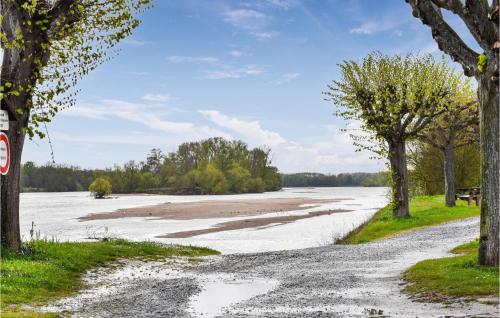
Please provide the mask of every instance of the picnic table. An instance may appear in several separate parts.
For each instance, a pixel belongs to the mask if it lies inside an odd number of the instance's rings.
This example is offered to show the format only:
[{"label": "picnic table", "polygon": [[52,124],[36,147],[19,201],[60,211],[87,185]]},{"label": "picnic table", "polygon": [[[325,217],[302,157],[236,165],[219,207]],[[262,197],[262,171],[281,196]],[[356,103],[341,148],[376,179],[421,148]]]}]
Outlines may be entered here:
[{"label": "picnic table", "polygon": [[458,199],[462,200],[467,201],[469,206],[471,205],[473,200],[475,201],[477,207],[479,205],[480,197],[480,188],[478,187],[474,187],[472,188],[460,188],[456,189],[455,200],[459,200]]}]

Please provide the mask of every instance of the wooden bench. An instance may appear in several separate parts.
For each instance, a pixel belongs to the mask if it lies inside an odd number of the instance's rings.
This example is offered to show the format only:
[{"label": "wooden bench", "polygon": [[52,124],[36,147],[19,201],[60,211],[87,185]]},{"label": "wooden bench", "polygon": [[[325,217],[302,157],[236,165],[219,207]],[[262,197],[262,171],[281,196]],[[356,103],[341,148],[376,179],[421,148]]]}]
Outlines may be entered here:
[{"label": "wooden bench", "polygon": [[459,200],[458,199],[462,200],[467,201],[469,206],[471,205],[473,200],[475,201],[477,207],[479,205],[480,197],[480,190],[479,186],[474,188],[459,188],[456,190],[457,192],[455,195],[455,200]]}]

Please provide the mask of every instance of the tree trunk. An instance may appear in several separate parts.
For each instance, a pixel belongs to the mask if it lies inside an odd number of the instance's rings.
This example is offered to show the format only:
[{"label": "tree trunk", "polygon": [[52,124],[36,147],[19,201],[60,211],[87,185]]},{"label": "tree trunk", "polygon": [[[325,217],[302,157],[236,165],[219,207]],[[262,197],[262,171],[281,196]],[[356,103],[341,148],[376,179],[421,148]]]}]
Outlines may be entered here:
[{"label": "tree trunk", "polygon": [[389,159],[391,167],[393,186],[392,184],[393,200],[393,216],[400,218],[407,218],[410,216],[409,211],[408,177],[406,156],[405,141],[394,141],[388,141],[389,147]]},{"label": "tree trunk", "polygon": [[479,87],[480,120],[481,150],[481,215],[479,253],[478,261],[480,265],[499,266],[499,233],[500,193],[499,189],[500,177],[500,156],[499,152],[500,136],[499,131],[500,119],[499,100],[498,83],[492,81],[493,72],[487,72],[478,79]]},{"label": "tree trunk", "polygon": [[11,158],[10,169],[7,175],[1,177],[1,242],[2,246],[14,251],[20,251],[21,243],[19,217],[20,176],[21,164],[21,156],[25,137],[25,133],[19,133],[19,123],[16,121],[10,121],[10,129],[8,133],[11,150],[10,154]]},{"label": "tree trunk", "polygon": [[445,147],[443,151],[444,155],[444,172],[445,194],[445,202],[447,207],[455,207],[455,186],[454,163],[454,144],[452,139]]},{"label": "tree trunk", "polygon": [[[37,35],[32,34],[23,38],[26,43],[24,49],[16,48],[5,50],[3,56],[0,83],[5,90],[7,81],[11,84],[9,90],[3,91],[4,95],[1,101],[1,109],[9,111],[9,129],[8,134],[10,146],[10,168],[8,174],[0,177],[1,187],[1,202],[0,206],[1,212],[1,246],[14,251],[20,251],[21,247],[19,216],[19,201],[21,158],[25,136],[25,130],[27,126],[30,114],[31,96],[27,91],[26,87],[35,86],[35,81],[33,74],[35,60],[39,58],[35,53],[35,48],[37,44]],[[10,40],[18,31],[27,26],[22,23],[24,17],[22,15],[23,10],[19,10],[18,5],[11,1],[0,2],[1,11],[4,18],[1,27]],[[17,91],[17,94],[9,94],[10,89]],[[23,91],[19,86],[25,87]],[[22,114],[16,113],[22,110]],[[22,32],[26,35],[30,33]]]}]

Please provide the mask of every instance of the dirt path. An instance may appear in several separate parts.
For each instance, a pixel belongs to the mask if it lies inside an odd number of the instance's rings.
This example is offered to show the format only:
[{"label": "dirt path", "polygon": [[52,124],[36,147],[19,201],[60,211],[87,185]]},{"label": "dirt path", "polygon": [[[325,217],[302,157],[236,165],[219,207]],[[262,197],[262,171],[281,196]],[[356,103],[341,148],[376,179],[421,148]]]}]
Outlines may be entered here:
[{"label": "dirt path", "polygon": [[465,220],[419,230],[374,243],[350,246],[334,245],[300,250],[253,254],[236,254],[216,257],[198,265],[184,269],[185,277],[161,275],[161,270],[168,271],[167,266],[150,276],[148,268],[135,265],[128,270],[149,274],[133,275],[125,282],[121,281],[116,288],[116,276],[111,280],[110,293],[92,297],[66,309],[77,310],[76,316],[87,317],[191,317],[190,301],[204,289],[203,277],[211,277],[215,275],[229,275],[235,279],[259,278],[279,282],[270,290],[219,310],[220,317],[438,317],[442,316],[461,317],[467,316],[498,317],[498,307],[472,302],[447,305],[436,303],[429,304],[414,302],[401,292],[402,286],[401,273],[411,265],[423,259],[446,256],[450,249],[478,236],[479,223],[477,218]]}]

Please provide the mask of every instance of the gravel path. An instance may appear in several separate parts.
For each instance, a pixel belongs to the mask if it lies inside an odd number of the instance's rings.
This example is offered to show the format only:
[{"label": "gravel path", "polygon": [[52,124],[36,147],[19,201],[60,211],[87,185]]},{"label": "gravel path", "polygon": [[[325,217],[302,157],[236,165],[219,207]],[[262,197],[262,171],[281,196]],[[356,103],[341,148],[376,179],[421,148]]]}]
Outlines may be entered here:
[{"label": "gravel path", "polygon": [[[215,257],[201,264],[183,269],[184,277],[163,275],[134,276],[115,291],[91,300],[80,297],[79,306],[65,306],[70,310],[77,310],[77,317],[190,317],[189,298],[203,290],[202,276],[224,275],[244,279],[259,277],[280,282],[273,290],[232,305],[221,311],[221,317],[437,317],[445,316],[452,317],[498,317],[499,307],[473,302],[447,304],[414,302],[401,292],[402,286],[401,273],[411,265],[423,259],[447,256],[449,249],[478,237],[479,219],[474,218],[409,232],[399,236],[374,243],[358,245],[334,245],[300,250],[252,254],[238,254]],[[138,271],[147,273],[149,269],[139,266],[134,266]]]}]

